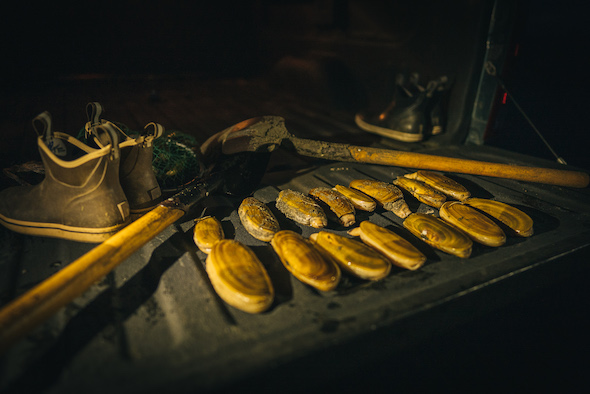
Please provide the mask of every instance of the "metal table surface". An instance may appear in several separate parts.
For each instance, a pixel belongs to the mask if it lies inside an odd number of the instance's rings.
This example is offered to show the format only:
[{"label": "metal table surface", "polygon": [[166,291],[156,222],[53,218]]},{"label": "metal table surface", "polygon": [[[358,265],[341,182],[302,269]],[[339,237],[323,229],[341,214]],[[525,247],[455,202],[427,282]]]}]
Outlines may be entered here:
[{"label": "metal table surface", "polygon": [[[549,280],[545,275],[516,288],[502,284],[530,272],[549,271],[574,276],[581,270],[579,261],[558,266],[561,258],[588,250],[590,243],[590,201],[587,191],[469,175],[447,174],[469,188],[473,196],[496,199],[518,207],[534,219],[535,234],[529,238],[508,237],[506,245],[496,248],[474,244],[472,255],[465,260],[433,249],[408,233],[392,212],[357,213],[357,223],[366,219],[405,235],[429,258],[424,266],[415,272],[395,267],[386,279],[372,283],[345,275],[337,290],[322,294],[294,279],[281,264],[270,245],[252,238],[240,224],[235,208],[239,202],[225,197],[211,197],[178,222],[152,240],[76,301],[66,307],[3,356],[2,385],[7,391],[60,393],[65,392],[190,392],[255,387],[297,392],[305,388],[343,387],[347,375],[367,373],[360,366],[373,365],[391,352],[469,318],[478,311],[492,310]],[[252,316],[228,306],[215,295],[204,270],[206,256],[192,242],[193,219],[202,214],[214,214],[222,221],[226,235],[250,246],[266,267],[276,289],[276,299],[269,311]],[[1,229],[0,238],[3,289],[11,288],[15,297],[90,249],[93,245],[46,238],[23,236]],[[347,183],[354,178],[371,178],[388,181],[412,169],[319,161],[307,170],[294,174],[269,173],[253,195],[270,206],[284,229],[293,229],[306,237],[318,230],[292,223],[273,207],[279,190],[289,188],[305,192],[312,187]],[[502,161],[496,151],[485,148],[448,147],[430,152],[475,159]],[[464,316],[444,313],[446,307],[458,302],[470,300]],[[413,212],[437,212],[406,194],[406,200]],[[346,235],[345,229],[330,222],[327,230]]]}]

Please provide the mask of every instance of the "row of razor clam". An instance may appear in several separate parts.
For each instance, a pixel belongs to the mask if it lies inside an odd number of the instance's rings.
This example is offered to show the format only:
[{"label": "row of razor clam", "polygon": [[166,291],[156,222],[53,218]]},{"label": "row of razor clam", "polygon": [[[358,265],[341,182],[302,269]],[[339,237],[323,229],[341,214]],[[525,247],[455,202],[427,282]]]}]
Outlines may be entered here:
[{"label": "row of razor clam", "polygon": [[[321,291],[334,290],[340,281],[341,271],[365,280],[376,281],[387,277],[393,265],[410,270],[418,270],[425,262],[427,257],[409,241],[395,232],[366,220],[347,232],[360,240],[323,230],[331,220],[345,227],[352,227],[355,223],[356,209],[371,212],[379,207],[392,212],[403,220],[403,226],[412,234],[429,245],[446,253],[465,258],[470,256],[474,242],[493,247],[502,246],[506,240],[504,230],[496,223],[501,223],[510,235],[526,237],[533,235],[533,221],[528,215],[514,207],[498,201],[471,197],[469,191],[459,183],[443,175],[428,171],[419,171],[396,178],[392,183],[366,179],[352,180],[348,186],[337,185],[333,188],[319,187],[309,190],[308,195],[289,189],[281,191],[276,200],[276,208],[291,221],[320,230],[307,238],[291,230],[281,230],[277,219],[267,205],[253,197],[245,197],[238,209],[238,216],[245,229],[255,238],[270,244],[287,270],[300,281]],[[194,231],[194,240],[200,250],[207,254],[206,269],[215,290],[224,301],[237,308],[250,313],[259,313],[268,309],[274,300],[273,286],[263,265],[249,247],[237,241],[225,239],[220,222],[214,216],[196,220]],[[439,210],[439,215],[411,212],[400,188],[405,190],[419,201]]]}]

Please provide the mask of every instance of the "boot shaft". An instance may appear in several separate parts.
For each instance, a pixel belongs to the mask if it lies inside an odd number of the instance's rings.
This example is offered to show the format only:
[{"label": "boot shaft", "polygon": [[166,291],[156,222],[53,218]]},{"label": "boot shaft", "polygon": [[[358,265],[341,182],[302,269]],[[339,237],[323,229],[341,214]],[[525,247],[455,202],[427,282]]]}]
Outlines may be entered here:
[{"label": "boot shaft", "polygon": [[97,146],[105,146],[105,137],[97,133],[101,126],[109,125],[116,130],[120,140],[119,146],[121,155],[121,161],[119,171],[119,179],[130,205],[132,213],[140,213],[150,209],[162,200],[162,193],[152,167],[153,151],[153,141],[163,135],[164,129],[161,125],[153,122],[146,125],[142,134],[135,136],[128,135],[117,125],[101,118],[103,109],[100,103],[92,102],[87,105],[88,121],[85,126],[87,139],[92,138]]}]

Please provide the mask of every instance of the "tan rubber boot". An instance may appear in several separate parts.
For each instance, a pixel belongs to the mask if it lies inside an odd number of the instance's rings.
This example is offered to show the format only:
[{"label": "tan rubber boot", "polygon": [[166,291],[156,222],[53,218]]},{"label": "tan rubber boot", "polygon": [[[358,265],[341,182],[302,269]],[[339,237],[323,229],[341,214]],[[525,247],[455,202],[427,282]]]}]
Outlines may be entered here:
[{"label": "tan rubber boot", "polygon": [[100,118],[104,109],[99,102],[92,102],[87,105],[88,121],[85,126],[87,139],[93,137],[95,143],[100,147],[104,146],[109,141],[102,141],[97,134],[97,127],[108,124],[117,131],[120,141],[119,147],[121,154],[121,159],[119,171],[119,180],[129,202],[132,217],[145,213],[155,207],[162,199],[162,193],[152,168],[153,150],[153,141],[163,135],[164,129],[160,124],[152,122],[145,126],[144,133],[134,138],[126,134],[116,124]]},{"label": "tan rubber boot", "polygon": [[98,243],[108,238],[129,223],[129,205],[119,181],[119,170],[120,152],[117,132],[108,125],[100,126],[96,131],[104,141],[109,140],[109,143],[99,149],[91,148],[67,134],[51,131],[51,118],[48,112],[43,112],[32,121],[38,135],[38,147],[45,169],[45,179],[35,186],[16,186],[0,191],[0,223],[9,229],[23,234],[61,238],[84,242]]}]

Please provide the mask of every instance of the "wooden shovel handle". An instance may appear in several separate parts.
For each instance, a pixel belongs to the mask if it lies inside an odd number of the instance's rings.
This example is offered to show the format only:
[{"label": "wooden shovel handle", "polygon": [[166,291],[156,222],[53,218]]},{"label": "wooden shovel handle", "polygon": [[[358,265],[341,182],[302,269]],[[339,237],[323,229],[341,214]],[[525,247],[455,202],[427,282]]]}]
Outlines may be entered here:
[{"label": "wooden shovel handle", "polygon": [[583,172],[506,164],[454,158],[425,154],[354,146],[350,146],[348,149],[353,159],[358,162],[389,165],[421,169],[434,170],[503,178],[563,186],[583,188],[588,186],[590,179],[589,175]]},{"label": "wooden shovel handle", "polygon": [[0,310],[0,354],[16,341],[24,336],[37,326],[83,293],[141,247],[170,225],[183,216],[185,212],[181,209],[160,205],[103,242],[15,300]]},{"label": "wooden shovel handle", "polygon": [[299,155],[335,160],[385,165],[419,169],[433,170],[504,178],[525,181],[581,188],[588,187],[590,178],[587,173],[575,171],[523,166],[471,160],[417,153],[350,145],[346,144],[322,141],[316,141],[294,137],[290,137],[287,143],[282,144],[296,151]]}]

